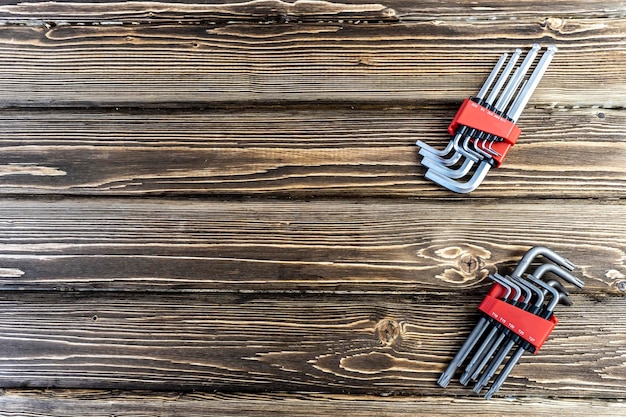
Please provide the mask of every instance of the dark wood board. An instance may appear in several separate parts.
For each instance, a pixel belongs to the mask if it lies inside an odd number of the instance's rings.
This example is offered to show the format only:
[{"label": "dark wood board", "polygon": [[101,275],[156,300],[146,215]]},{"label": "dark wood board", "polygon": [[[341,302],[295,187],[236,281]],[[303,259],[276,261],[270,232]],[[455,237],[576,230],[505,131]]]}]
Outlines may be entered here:
[{"label": "dark wood board", "polygon": [[398,417],[402,416],[421,417],[443,416],[500,417],[504,415],[519,415],[541,417],[560,415],[571,417],[613,417],[625,415],[626,411],[623,401],[606,399],[577,399],[509,396],[505,398],[496,398],[486,401],[478,397],[456,397],[452,399],[444,396],[422,396],[418,398],[403,396],[357,395],[314,393],[228,393],[127,391],[83,390],[23,390],[7,389],[0,398],[0,406],[5,412],[17,415],[39,416],[60,415],[70,417],[153,416],[169,416],[184,415],[190,417],[217,415],[225,417],[240,416],[258,417],[267,415],[292,417],[349,415],[354,417],[381,416]]},{"label": "dark wood board", "polygon": [[[454,380],[444,391],[435,382],[476,321],[479,297],[463,295],[397,297],[391,294],[358,297],[322,295],[278,296],[254,294],[188,294],[60,293],[56,295],[35,293],[10,294],[1,293],[0,327],[2,331],[3,354],[0,360],[0,382],[4,387],[41,388],[89,388],[244,391],[297,391],[451,396],[468,395],[471,390]],[[626,339],[626,328],[621,317],[626,301],[625,297],[589,298],[576,293],[571,295],[574,306],[558,308],[559,324],[538,354],[525,356],[512,373],[500,395],[623,398],[625,394],[623,353]]]},{"label": "dark wood board", "polygon": [[[458,104],[405,108],[392,106],[381,109],[341,107],[316,109],[305,106],[239,110],[144,111],[10,110],[0,113],[2,163],[0,167],[0,195],[60,194],[65,195],[115,196],[172,195],[304,197],[380,197],[465,199],[467,195],[457,195],[425,179],[415,141],[419,139],[441,149],[449,139],[446,128],[456,111]],[[607,109],[568,109],[548,107],[527,109],[519,123],[524,133],[500,169],[492,169],[481,187],[472,194],[473,198],[505,197],[526,198],[624,198],[626,194],[626,138],[622,130],[626,120],[622,111]]]},{"label": "dark wood board", "polygon": [[[626,416],[625,397],[626,205],[626,118],[626,7],[620,1],[432,1],[216,1],[141,2],[0,0],[0,415],[51,416],[245,415],[456,416]],[[490,286],[489,272],[509,273],[532,245],[546,245],[578,264],[574,274],[585,281],[585,289],[572,290],[573,307],[558,307],[559,325],[537,356],[525,355],[496,399],[487,402],[453,380],[446,390],[434,383],[479,316],[476,307]],[[558,45],[559,51],[519,121],[523,135],[504,163],[471,195],[455,195],[424,179],[415,139],[441,148],[448,139],[446,128],[463,98],[475,94],[501,53],[536,43]]]},{"label": "dark wood board", "polygon": [[626,290],[624,255],[626,251],[626,207],[622,204],[601,204],[571,201],[520,202],[516,203],[468,201],[462,205],[440,202],[336,201],[283,202],[279,201],[222,201],[215,202],[154,200],[146,202],[107,199],[101,200],[65,200],[57,201],[5,201],[0,209],[1,272],[4,289],[57,289],[139,291],[170,290],[290,292],[295,291],[364,293],[369,292],[484,292],[489,272],[510,273],[530,246],[545,245],[579,265],[574,273],[586,282],[585,292],[592,294],[623,294]]},{"label": "dark wood board", "polygon": [[447,2],[432,0],[416,2],[408,0],[390,0],[378,2],[368,2],[360,0],[326,1],[295,1],[291,2],[271,0],[240,1],[236,0],[214,0],[205,3],[192,0],[183,0],[168,2],[116,2],[108,0],[96,0],[84,1],[62,0],[53,2],[37,1],[3,0],[0,4],[0,18],[10,22],[60,21],[89,23],[118,22],[147,24],[168,21],[189,23],[234,21],[286,23],[292,21],[319,21],[384,22],[398,20],[407,21],[422,20],[481,21],[532,19],[545,22],[558,20],[597,17],[622,18],[626,10],[622,1],[585,1],[557,0],[546,2],[535,0],[524,0],[513,3],[498,1],[467,1]]},{"label": "dark wood board", "polygon": [[429,22],[355,25],[336,23],[306,24],[143,25],[97,26],[68,25],[46,26],[0,26],[0,74],[3,80],[0,95],[0,106],[69,107],[170,107],[216,105],[223,103],[312,102],[382,103],[392,101],[407,103],[457,102],[477,91],[501,54],[539,42],[544,45],[555,43],[560,49],[529,104],[618,108],[625,106],[626,59],[621,52],[626,42],[626,20],[614,18],[574,20],[553,26],[527,20],[508,22],[451,22],[436,24]]}]

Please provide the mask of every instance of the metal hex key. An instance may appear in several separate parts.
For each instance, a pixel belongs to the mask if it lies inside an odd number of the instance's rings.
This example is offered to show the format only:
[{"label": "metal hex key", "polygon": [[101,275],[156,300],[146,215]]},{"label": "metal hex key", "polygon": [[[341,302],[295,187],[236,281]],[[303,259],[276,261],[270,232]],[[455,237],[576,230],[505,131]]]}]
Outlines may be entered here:
[{"label": "metal hex key", "polygon": [[[457,156],[455,160],[443,158],[455,150],[455,144],[464,136],[468,129],[466,126],[462,126],[456,133],[454,138],[448,144],[444,150],[440,151],[419,140],[415,144],[421,148],[419,152],[421,156],[430,157],[436,159],[443,164],[447,164],[451,165],[457,162],[461,155],[455,152],[450,158]],[[508,57],[508,53],[504,53],[500,58],[475,98],[476,102],[481,105],[485,104],[484,97],[491,87],[504,63]]]},{"label": "metal hex key", "polygon": [[[476,326],[463,345],[446,370],[439,378],[438,383],[441,387],[446,387],[459,366],[461,366],[472,350],[480,340],[490,323],[489,319],[483,316],[479,320]],[[541,246],[535,246],[526,252],[513,272],[513,276],[519,277],[529,268],[531,264],[538,256],[542,256],[563,267],[570,270],[574,270],[574,265],[568,260],[548,248]],[[500,275],[489,275],[492,279],[502,285],[509,291],[504,299],[508,298],[512,288],[509,280],[504,280]]]},{"label": "metal hex key", "polygon": [[[536,55],[539,45],[535,45],[527,55],[522,65],[518,68],[510,79],[508,78],[514,67],[522,51],[517,49],[507,64],[488,97],[485,101],[484,106],[489,109],[498,112],[502,112],[504,108],[509,102],[510,98]],[[440,164],[439,161],[430,159],[425,153],[421,164],[452,179],[460,178],[467,174],[470,170],[474,163],[491,156],[477,146],[472,150],[469,149],[470,139],[475,138],[480,132],[475,129],[461,129],[461,133],[454,137],[464,137],[463,145],[460,149],[458,146],[458,140],[454,140],[454,147],[458,155],[463,155],[467,157],[463,165],[459,168],[455,169],[447,168],[446,164]],[[499,93],[507,80],[509,80],[502,94]],[[523,74],[520,70],[524,67]],[[494,105],[495,99],[499,100]]]},{"label": "metal hex key", "polygon": [[[476,135],[476,130],[465,126],[461,126],[456,130],[454,138],[449,142],[451,146],[452,155],[446,158],[445,157],[431,154],[427,149],[422,146],[419,154],[423,156],[422,165],[436,170],[441,169],[443,173],[451,178],[459,178],[466,174],[473,164],[483,159],[484,155],[479,152],[477,148],[471,149],[467,148],[468,140],[471,136]],[[488,108],[492,108],[492,104],[518,59],[522,51],[518,49],[511,57],[493,87],[491,85],[498,74],[499,68],[507,54],[503,55],[483,86],[475,101],[480,105]],[[464,155],[466,158],[462,167],[455,170],[451,169],[447,170],[443,167],[454,166]],[[491,92],[487,98],[483,99],[484,96],[491,88]],[[418,145],[422,144],[419,140]]]},{"label": "metal hex key", "polygon": [[[466,366],[459,382],[466,384],[472,379],[479,379],[473,390],[478,394],[490,381],[507,357],[509,358],[501,372],[496,378],[485,398],[490,398],[501,386],[525,350],[535,351],[545,341],[555,322],[550,327],[546,327],[557,303],[571,304],[566,290],[558,281],[552,280],[547,283],[539,279],[548,272],[579,288],[583,286],[583,282],[568,272],[576,267],[568,260],[543,246],[536,246],[527,251],[514,270],[511,277],[494,274],[489,275],[500,286],[494,286],[489,294],[492,301],[485,300],[484,305],[498,306],[492,303],[500,299],[501,306],[496,309],[485,307],[485,312],[459,351],[437,381],[440,386],[446,387],[456,371],[473,352],[471,359]],[[533,328],[521,328],[517,332],[518,326],[510,321],[516,322],[517,310],[530,317],[536,316],[540,322],[530,321],[538,326],[546,328],[547,333],[534,334],[541,341],[523,335]],[[531,274],[527,272],[531,265],[536,262],[538,257],[543,257],[555,263],[543,263]],[[549,302],[544,301],[546,294],[550,294]],[[512,306],[501,310],[508,304]],[[486,370],[480,375],[483,368]],[[491,312],[495,314],[492,319]]]},{"label": "metal hex key", "polygon": [[[509,337],[507,342],[498,351],[480,379],[479,379],[474,388],[474,392],[479,393],[488,383],[512,349],[516,343],[525,351],[523,340],[515,337]],[[540,286],[552,295],[551,301],[545,306],[539,305],[531,310],[532,313],[546,319],[550,318],[558,302],[564,300],[563,296],[568,296],[564,292],[560,291],[555,287],[547,285],[532,275],[528,274],[525,278]],[[567,272],[557,267],[549,271],[569,282],[572,278],[577,279]],[[537,270],[537,275],[542,275],[546,272],[539,270],[544,266],[550,267],[554,265],[542,265]],[[511,364],[511,369],[515,365]],[[493,395],[494,391],[489,396]]]},{"label": "metal hex key", "polygon": [[[521,357],[527,349],[524,345],[520,345],[510,358],[501,372],[495,380],[486,394],[484,399],[489,399],[497,392]],[[558,301],[571,306],[571,300],[567,297],[567,293],[562,291],[558,291]],[[550,310],[548,306],[543,313],[544,318],[550,318],[554,309]]]},{"label": "metal hex key", "polygon": [[[489,324],[489,319],[482,315],[478,322],[464,343],[450,363],[447,368],[440,377],[437,382],[441,387],[446,387],[449,383],[457,369],[467,357]],[[496,275],[489,275],[492,279],[503,287],[506,291],[503,297],[504,299],[508,299],[513,289],[506,282]]]},{"label": "metal hex key", "polygon": [[[495,373],[505,359],[509,352],[517,342],[511,338],[507,342],[498,352],[474,387],[473,391],[478,394],[484,386],[486,386],[491,378]],[[549,318],[560,300],[561,293],[553,287],[547,286],[546,287],[552,296],[550,302],[540,310],[540,316],[544,318]]]},{"label": "metal hex key", "polygon": [[[531,274],[527,274],[525,278],[516,278],[533,292],[534,301],[529,300],[529,304],[526,306],[534,315],[538,312],[543,304],[544,299],[545,284],[538,280],[545,274],[550,272],[570,283],[577,286],[582,282],[565,270],[554,264],[542,264]],[[460,379],[460,382],[465,385],[471,380],[477,380],[481,370],[486,366],[489,360],[503,341],[507,334],[501,332],[496,341],[485,340],[481,349],[488,347],[488,350],[479,358],[475,357],[481,353],[480,348],[475,354],[474,359],[467,365],[466,370]],[[528,252],[530,255],[527,260],[529,260],[534,256],[532,252],[536,254],[546,249],[539,246]],[[536,286],[536,285],[544,288],[544,292]],[[565,290],[561,285],[559,289]],[[528,268],[525,265],[524,269]]]},{"label": "metal hex key", "polygon": [[[499,345],[500,345],[506,334],[501,324],[496,322],[490,333],[483,341],[481,345],[475,352],[473,357],[466,367],[464,372],[459,380],[463,385],[467,385],[470,379],[475,379]],[[538,288],[519,278],[514,280],[523,288],[527,290],[524,296],[524,301],[518,304],[519,307],[526,310],[530,307],[543,304],[543,294]],[[533,305],[530,301],[535,300]]]},{"label": "metal hex key", "polygon": [[[425,177],[455,192],[462,193],[471,192],[479,186],[492,166],[496,165],[494,157],[505,157],[493,149],[493,144],[503,139],[461,124],[444,150],[439,151],[418,140],[417,145],[421,148],[419,152],[423,157],[422,164],[428,168]],[[522,63],[509,77],[521,52],[517,49],[500,74],[500,70],[509,55],[503,54],[473,101],[514,123],[516,122],[550,63],[557,49],[554,45],[548,46],[529,78],[524,78],[531,67],[541,47],[536,43],[530,50]],[[459,181],[470,173],[475,166],[474,171],[466,181]]]},{"label": "metal hex key", "polygon": [[[425,176],[429,179],[455,192],[462,193],[470,192],[476,189],[482,182],[493,165],[493,159],[489,157],[481,160],[473,175],[467,181],[463,182],[458,181],[454,178],[451,178],[435,170],[429,169]],[[545,71],[556,49],[550,46],[538,64],[531,78],[538,81],[533,83],[526,82],[516,98],[512,106],[512,110],[505,114],[510,121],[517,122],[515,115],[519,116],[525,105],[534,91],[534,88],[529,88],[532,86],[536,87],[540,78]]]},{"label": "metal hex key", "polygon": [[[507,80],[521,52],[518,48],[511,58],[484,103],[487,108],[502,113],[516,88],[530,66],[541,46],[535,44],[530,50],[521,66],[514,73],[506,87],[503,94],[499,96],[500,91],[502,87]],[[475,152],[467,148],[470,139],[477,133],[475,129],[468,130],[465,126],[462,126],[457,133],[452,142],[453,146],[457,152],[455,157],[445,160],[429,157],[428,152],[419,151],[425,157],[422,164],[438,172],[437,166],[433,163],[440,162],[442,166],[447,166],[451,165],[463,155],[467,156],[473,161],[478,161],[490,156],[484,152],[476,152],[481,149],[475,146]],[[466,163],[462,169],[446,171],[440,168],[440,173],[450,178],[460,178],[464,173],[468,164]],[[458,142],[464,137],[463,149],[458,149]],[[492,103],[498,98],[495,108]],[[500,66],[497,64],[495,70]],[[492,78],[490,74],[488,81]],[[418,141],[418,145],[423,144]],[[480,90],[483,93],[484,88]],[[429,158],[433,158],[432,162]]]}]

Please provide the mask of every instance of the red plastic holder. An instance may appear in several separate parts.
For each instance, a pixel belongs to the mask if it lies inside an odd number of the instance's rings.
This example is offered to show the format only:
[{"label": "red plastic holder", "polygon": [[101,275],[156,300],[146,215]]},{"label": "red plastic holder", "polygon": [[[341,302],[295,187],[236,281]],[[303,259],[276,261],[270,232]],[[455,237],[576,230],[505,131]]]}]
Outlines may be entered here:
[{"label": "red plastic holder", "polygon": [[477,103],[468,98],[464,100],[453,120],[448,127],[448,131],[450,135],[454,135],[459,126],[465,126],[498,137],[498,141],[490,141],[489,149],[484,149],[488,152],[491,151],[492,157],[496,168],[500,166],[505,158],[509,150],[517,141],[522,132],[515,123]]},{"label": "red plastic holder", "polygon": [[517,335],[529,343],[534,349],[535,355],[545,342],[558,322],[558,320],[554,315],[549,319],[545,319],[501,300],[496,297],[503,296],[504,288],[496,283],[493,288],[480,305],[479,309],[489,317],[497,321],[514,334]]}]

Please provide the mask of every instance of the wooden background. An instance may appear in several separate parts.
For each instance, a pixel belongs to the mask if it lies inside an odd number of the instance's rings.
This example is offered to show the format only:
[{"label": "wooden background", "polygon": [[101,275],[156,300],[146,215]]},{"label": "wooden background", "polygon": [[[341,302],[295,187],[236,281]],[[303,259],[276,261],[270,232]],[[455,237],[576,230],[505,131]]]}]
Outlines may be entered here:
[{"label": "wooden background", "polygon": [[[0,7],[0,373],[1,415],[128,416],[163,415],[402,416],[465,415],[626,416],[626,111],[626,7],[622,1],[388,1],[384,3],[257,0],[249,2],[49,2],[2,0]],[[559,309],[560,323],[538,356],[525,355],[495,399],[487,402],[453,380],[446,390],[434,383],[477,320],[476,307],[488,287],[488,272],[509,273],[525,251],[535,244],[548,246],[575,262],[586,287],[573,293],[574,307]],[[445,129],[463,98],[475,93],[501,53],[536,43],[558,45],[559,51],[519,122],[523,134],[502,168],[493,171],[472,195],[456,195],[425,180],[414,143],[418,138],[440,148],[448,139]]]}]

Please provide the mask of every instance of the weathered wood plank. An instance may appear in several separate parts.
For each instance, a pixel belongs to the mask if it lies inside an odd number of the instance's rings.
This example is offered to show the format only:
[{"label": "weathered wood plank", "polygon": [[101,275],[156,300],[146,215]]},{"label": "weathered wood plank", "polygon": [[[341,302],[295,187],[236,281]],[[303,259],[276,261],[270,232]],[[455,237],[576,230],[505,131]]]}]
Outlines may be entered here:
[{"label": "weathered wood plank", "polygon": [[[56,295],[36,293],[1,293],[0,328],[2,336],[2,354],[0,358],[0,382],[3,387],[189,390],[284,391],[433,395],[468,395],[468,389],[454,381],[445,391],[434,382],[476,322],[479,297],[458,295],[399,298],[392,295],[348,297],[315,296],[209,295],[193,294],[165,295],[60,293]],[[622,319],[626,297],[589,298],[573,293],[574,306],[558,309],[560,322],[539,354],[524,356],[499,395],[623,398],[626,393],[624,354],[626,346],[626,328]]]},{"label": "weathered wood plank", "polygon": [[[141,2],[9,2],[0,4],[0,150],[0,194],[7,196],[150,196],[157,195],[295,197],[344,197],[334,201],[176,201],[153,198],[148,202],[107,198],[14,201],[3,198],[0,207],[0,338],[0,384],[4,387],[77,387],[79,391],[5,391],[0,397],[1,413],[17,415],[245,415],[332,415],[503,415],[532,411],[534,415],[624,415],[626,331],[622,318],[626,294],[625,139],[625,8],[623,2],[433,2],[340,2],[219,1],[214,4]],[[444,391],[433,383],[471,328],[489,271],[509,272],[524,251],[536,243],[549,246],[576,262],[587,287],[574,295],[575,307],[561,309],[559,326],[538,357],[525,357],[500,394],[526,396],[521,400],[450,399],[470,391],[454,383]],[[558,43],[560,51],[521,122],[525,134],[502,170],[494,171],[475,197],[514,197],[520,200],[460,200],[423,180],[413,142],[418,137],[440,147],[447,138],[440,135],[460,99],[475,92],[501,52],[537,41]],[[83,388],[272,392],[268,394],[177,394],[87,391]],[[372,196],[456,199],[452,202],[363,200]],[[602,198],[602,202],[538,200],[543,197]],[[152,107],[151,111],[111,111],[116,107]],[[102,107],[102,111],[64,108],[73,106]],[[7,110],[12,106],[40,109]]]},{"label": "weathered wood plank", "polygon": [[215,25],[112,26],[0,27],[0,106],[183,106],[240,101],[251,103],[307,101],[373,103],[390,102],[456,102],[476,92],[502,52],[540,42],[556,42],[560,50],[531,101],[531,106],[538,103],[571,106],[622,107],[626,105],[626,56],[620,52],[626,43],[626,20],[604,18],[550,21],[464,22],[428,22],[382,25],[316,24],[254,25],[249,24]]},{"label": "weathered wood plank", "polygon": [[585,292],[590,294],[623,293],[626,289],[626,222],[626,206],[622,204],[552,201],[510,203],[467,200],[463,205],[440,202],[332,201],[288,202],[273,201],[259,202],[181,202],[162,200],[143,202],[120,200],[66,200],[56,201],[4,201],[0,208],[0,272],[4,289],[101,289],[127,291],[182,290],[222,291],[403,292],[484,292],[488,272],[510,273],[526,250],[535,245],[548,246],[580,266],[574,273],[586,282]]},{"label": "weathered wood plank", "polygon": [[600,399],[550,399],[541,397],[495,398],[489,401],[471,397],[421,396],[409,397],[405,396],[385,397],[370,395],[349,395],[312,393],[216,394],[200,392],[189,393],[171,392],[68,390],[11,390],[5,390],[0,399],[0,407],[7,415],[32,416],[60,415],[70,417],[114,416],[183,415],[190,417],[217,415],[225,417],[255,416],[326,416],[349,415],[355,417],[362,417],[375,415],[425,417],[444,416],[499,417],[503,415],[532,415],[536,417],[553,417],[557,415],[572,417],[616,417],[626,414],[626,406],[623,401]]},{"label": "weathered wood plank", "polygon": [[[312,109],[306,106],[288,108],[233,110],[158,112],[90,111],[5,111],[0,114],[0,148],[3,154],[0,169],[0,193],[6,195],[56,194],[69,195],[131,195],[170,194],[307,197],[311,196],[423,197],[465,198],[426,180],[415,140],[421,139],[440,149],[449,139],[446,129],[459,103],[451,106],[367,108]],[[494,197],[548,198],[558,196],[573,198],[626,198],[626,112],[619,110],[528,108],[519,122],[523,135],[501,168],[492,170],[480,187],[471,194],[475,197]]]},{"label": "weathered wood plank", "polygon": [[279,0],[254,0],[245,2],[237,1],[212,3],[135,1],[123,2],[22,2],[18,3],[6,2],[0,8],[0,19],[5,19],[7,23],[44,20],[48,23],[62,22],[81,23],[102,23],[106,22],[142,24],[167,21],[179,23],[196,22],[245,22],[286,23],[290,21],[308,22],[335,21],[347,19],[372,21],[376,22],[397,20],[394,10],[381,4],[356,2],[348,3],[321,1],[298,0],[291,2]]},{"label": "weathered wood plank", "polygon": [[439,20],[466,20],[471,21],[488,20],[492,21],[497,20],[535,19],[546,22],[555,19],[575,19],[595,17],[623,18],[626,13],[626,7],[623,2],[602,0],[582,1],[559,0],[548,2],[543,2],[539,0],[523,0],[516,2],[511,2],[498,0],[458,1],[453,2],[432,0],[420,1],[419,3],[409,0],[389,0],[382,3],[396,11],[396,15],[403,21],[432,19]]},{"label": "weathered wood plank", "polygon": [[392,19],[413,20],[466,20],[470,21],[487,20],[506,20],[530,18],[540,19],[605,17],[620,18],[626,14],[626,7],[622,1],[597,0],[574,3],[570,0],[557,0],[549,2],[534,0],[522,0],[514,3],[498,1],[472,1],[457,2],[429,0],[418,2],[403,0],[385,0],[379,4],[360,0],[326,1],[298,1],[288,2],[277,0],[260,0],[244,2],[237,0],[213,0],[208,4],[191,0],[171,2],[146,1],[116,2],[101,0],[77,2],[72,0],[62,0],[53,2],[39,1],[3,0],[0,7],[0,17],[9,23],[36,20],[80,22],[109,22],[148,23],[168,21],[184,22],[197,21],[211,22],[256,21],[274,22],[356,19],[368,21],[387,21]]}]

